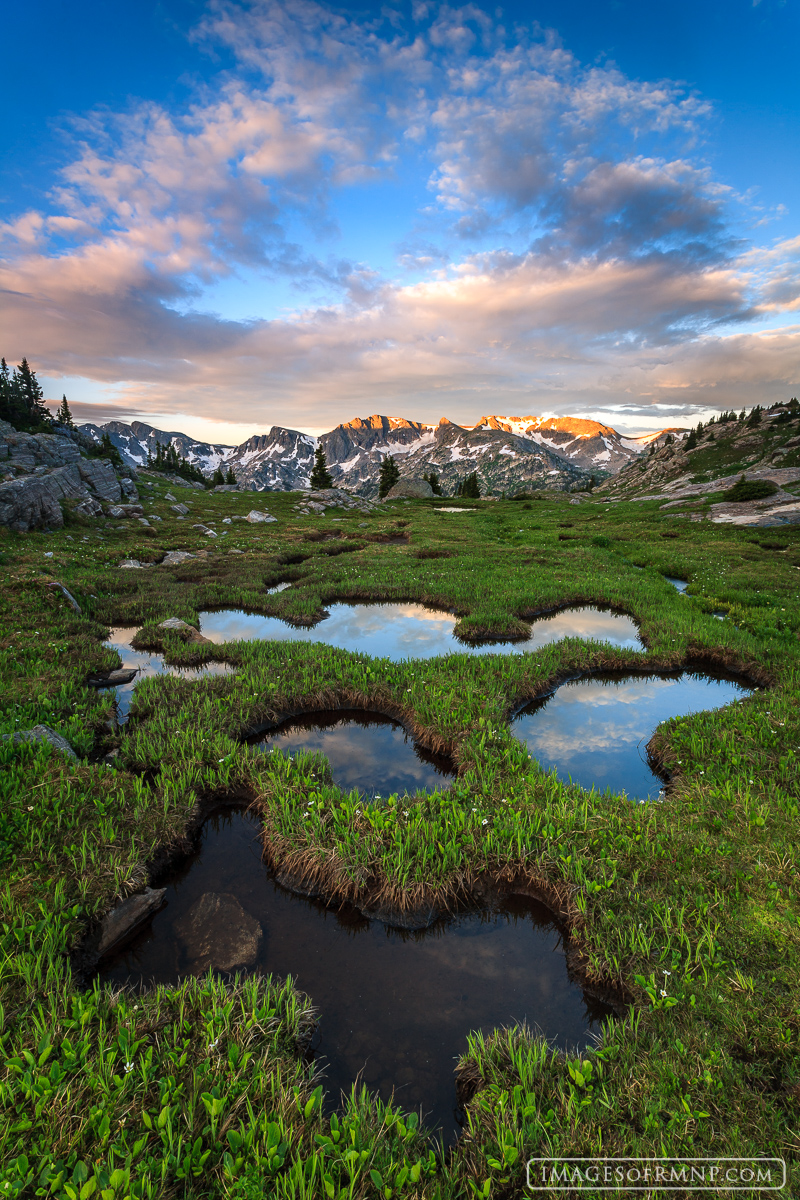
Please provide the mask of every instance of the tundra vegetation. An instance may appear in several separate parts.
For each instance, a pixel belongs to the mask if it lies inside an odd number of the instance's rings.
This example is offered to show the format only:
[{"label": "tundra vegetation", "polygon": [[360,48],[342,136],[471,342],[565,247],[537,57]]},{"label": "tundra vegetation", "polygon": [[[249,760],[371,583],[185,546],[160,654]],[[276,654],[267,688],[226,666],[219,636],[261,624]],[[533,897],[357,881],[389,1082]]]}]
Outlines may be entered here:
[{"label": "tundra vegetation", "polygon": [[[0,658],[3,734],[47,724],[71,742],[77,762],[40,743],[0,742],[0,864],[3,904],[0,944],[0,1195],[68,1200],[183,1197],[498,1198],[525,1194],[525,1160],[544,1155],[778,1155],[789,1165],[788,1195],[800,1191],[800,904],[798,896],[798,656],[798,532],[682,522],[650,502],[610,504],[553,493],[531,503],[470,501],[472,514],[439,513],[437,500],[390,503],[369,516],[344,512],[298,518],[293,494],[269,494],[275,524],[223,523],[252,509],[254,495],[184,490],[154,474],[149,492],[159,528],[71,520],[56,534],[0,535]],[[466,1111],[464,1133],[451,1153],[438,1154],[418,1117],[355,1086],[337,1107],[323,1104],[324,1081],[303,1053],[316,1015],[289,979],[210,975],[138,994],[93,984],[81,946],[115,902],[156,878],[159,864],[185,849],[205,810],[225,800],[249,803],[261,819],[267,859],[336,897],[406,909],[424,900],[463,905],[478,883],[534,890],[565,922],[574,970],[588,988],[616,997],[618,1012],[595,1049],[563,1057],[525,1027],[472,1036],[457,1070]],[[644,804],[562,783],[532,760],[509,730],[511,711],[565,677],[644,668],[725,668],[759,685],[747,698],[721,710],[668,721],[650,745],[668,780],[663,802]],[[244,608],[307,624],[323,616],[328,602],[416,600],[456,611],[462,637],[522,634],[533,615],[572,603],[592,602],[630,612],[640,624],[645,655],[569,638],[531,654],[388,662],[323,646],[261,643],[204,644],[158,623],[216,607]],[[243,736],[292,712],[337,706],[377,710],[399,718],[425,746],[450,752],[459,772],[450,790],[369,806],[334,786],[317,757],[258,753]],[[194,680],[163,676],[141,681],[125,726],[114,724],[112,692],[87,688],[86,679],[121,665],[103,643],[111,625],[140,626],[137,646],[161,648],[173,664],[228,661],[236,673]],[[168,487],[217,538],[177,518],[165,496]],[[166,551],[181,548],[197,555],[175,567],[157,565]],[[689,579],[686,596],[663,576]],[[55,579],[78,600],[75,613]],[[119,570],[128,558],[151,566]]]}]

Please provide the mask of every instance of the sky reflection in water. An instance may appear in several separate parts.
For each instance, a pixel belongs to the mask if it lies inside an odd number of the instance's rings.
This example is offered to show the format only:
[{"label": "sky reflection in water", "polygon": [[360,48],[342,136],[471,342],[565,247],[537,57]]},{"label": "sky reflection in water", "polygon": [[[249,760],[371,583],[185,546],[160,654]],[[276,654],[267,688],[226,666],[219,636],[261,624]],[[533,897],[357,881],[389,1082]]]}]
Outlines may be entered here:
[{"label": "sky reflection in water", "polygon": [[205,637],[217,644],[237,640],[261,640],[322,642],[345,650],[398,661],[405,659],[426,659],[451,653],[476,654],[512,654],[534,650],[569,636],[604,641],[620,648],[643,650],[636,624],[631,618],[589,606],[575,607],[534,621],[529,640],[513,642],[499,642],[470,645],[452,636],[457,617],[413,603],[355,604],[330,604],[329,616],[311,628],[296,628],[277,618],[235,610],[199,613],[200,629]]},{"label": "sky reflection in water", "polygon": [[196,680],[211,675],[232,674],[234,669],[227,663],[210,663],[204,666],[191,668],[183,668],[167,665],[159,652],[139,651],[132,648],[131,642],[140,627],[133,627],[114,627],[104,645],[117,651],[125,668],[136,667],[139,672],[129,683],[115,686],[113,690],[116,698],[118,718],[124,721],[128,716],[135,687],[144,678],[152,676],[166,674],[187,680]]},{"label": "sky reflection in water", "polygon": [[417,746],[401,725],[387,717],[351,710],[316,714],[294,719],[268,734],[258,743],[267,751],[275,749],[292,754],[300,750],[323,753],[329,759],[333,782],[346,791],[357,789],[369,797],[437,790],[446,786],[454,773],[452,763],[444,757],[434,755]]},{"label": "sky reflection in water", "polygon": [[584,788],[625,792],[632,799],[655,799],[664,785],[647,764],[646,746],[658,724],[669,718],[718,708],[748,694],[749,689],[737,683],[703,675],[685,673],[679,676],[596,677],[567,682],[544,701],[534,702],[513,721],[512,730],[525,743],[544,769],[555,767],[561,781],[571,780]]},{"label": "sky reflection in water", "polygon": [[466,1033],[526,1021],[563,1048],[588,1045],[609,1010],[587,997],[569,980],[559,932],[546,909],[534,901],[512,896],[489,912],[459,916],[449,925],[414,934],[393,930],[346,907],[329,908],[279,889],[262,863],[256,820],[230,811],[206,821],[198,854],[158,885],[167,886],[166,905],[148,928],[100,971],[100,978],[114,984],[171,983],[193,971],[191,950],[174,928],[205,892],[230,893],[264,930],[249,970],[292,976],[299,990],[306,992],[321,1015],[315,1057],[327,1065],[324,1082],[330,1105],[358,1078],[387,1100],[393,1090],[404,1109],[421,1109],[449,1143],[456,1136],[454,1069],[457,1057],[467,1049]]}]

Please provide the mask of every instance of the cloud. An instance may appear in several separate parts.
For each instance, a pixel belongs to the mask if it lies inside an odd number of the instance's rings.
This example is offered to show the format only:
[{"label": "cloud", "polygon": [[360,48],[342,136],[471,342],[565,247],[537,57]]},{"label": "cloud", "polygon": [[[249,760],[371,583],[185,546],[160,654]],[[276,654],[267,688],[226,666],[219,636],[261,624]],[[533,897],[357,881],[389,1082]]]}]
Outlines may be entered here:
[{"label": "cloud", "polygon": [[[183,113],[146,103],[124,113],[93,112],[74,121],[75,151],[48,210],[26,212],[1,227],[0,307],[7,358],[29,357],[44,374],[78,376],[108,384],[125,412],[194,411],[198,417],[331,426],[361,405],[427,418],[446,409],[457,418],[520,409],[644,413],[657,404],[686,413],[726,390],[739,404],[781,395],[800,374],[800,332],[731,334],[731,327],[798,306],[797,239],[766,248],[746,248],[732,236],[731,206],[741,202],[717,182],[695,151],[709,117],[708,104],[672,83],[630,81],[614,68],[585,68],[546,31],[507,31],[478,7],[418,6],[410,24],[394,13],[357,22],[307,0],[213,4],[194,36],[210,49],[223,45],[234,54],[235,68],[219,73]],[[397,277],[312,247],[336,230],[329,202],[374,177],[389,179],[406,171],[436,197],[400,229]],[[239,322],[203,310],[203,289],[244,269],[291,280],[299,292],[312,286],[324,299],[277,320]]]}]

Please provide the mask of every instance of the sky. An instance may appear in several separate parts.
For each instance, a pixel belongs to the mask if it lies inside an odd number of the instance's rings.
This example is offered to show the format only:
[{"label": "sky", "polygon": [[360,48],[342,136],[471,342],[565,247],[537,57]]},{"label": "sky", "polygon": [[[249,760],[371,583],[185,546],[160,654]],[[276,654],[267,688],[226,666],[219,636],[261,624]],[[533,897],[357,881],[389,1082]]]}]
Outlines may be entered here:
[{"label": "sky", "polygon": [[4,137],[0,150],[0,353],[14,364],[27,355],[53,404],[66,392],[77,420],[137,419],[213,441],[233,443],[277,424],[316,433],[369,413],[472,424],[485,414],[591,416],[630,434],[692,423],[722,409],[773,403],[800,393],[800,102],[796,69],[800,40],[800,0],[535,0],[507,5],[426,3],[337,6],[306,0],[121,0],[31,0],[5,13],[6,54],[0,85]]}]

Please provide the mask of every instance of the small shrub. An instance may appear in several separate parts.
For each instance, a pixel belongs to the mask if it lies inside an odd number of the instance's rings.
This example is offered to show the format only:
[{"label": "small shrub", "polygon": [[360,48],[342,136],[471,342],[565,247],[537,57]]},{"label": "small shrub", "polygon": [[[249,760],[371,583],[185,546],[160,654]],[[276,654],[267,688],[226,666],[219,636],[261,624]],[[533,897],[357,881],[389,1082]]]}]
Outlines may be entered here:
[{"label": "small shrub", "polygon": [[743,474],[734,486],[723,493],[723,500],[731,502],[742,502],[766,498],[773,495],[779,490],[777,485],[771,480],[747,480]]}]

